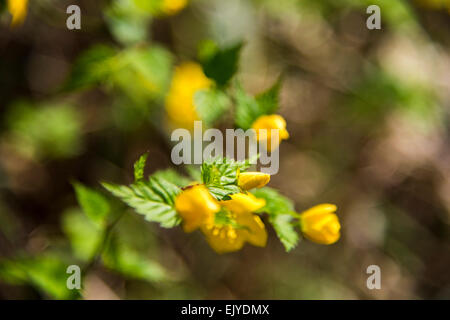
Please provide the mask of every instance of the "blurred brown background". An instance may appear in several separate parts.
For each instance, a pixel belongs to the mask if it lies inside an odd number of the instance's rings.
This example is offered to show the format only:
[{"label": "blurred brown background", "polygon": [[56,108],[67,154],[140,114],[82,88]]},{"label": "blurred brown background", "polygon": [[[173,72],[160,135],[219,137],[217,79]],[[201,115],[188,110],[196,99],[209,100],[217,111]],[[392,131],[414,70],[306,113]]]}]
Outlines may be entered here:
[{"label": "blurred brown background", "polygon": [[[267,249],[248,246],[234,254],[218,255],[209,248],[200,234],[184,234],[180,228],[168,230],[147,223],[132,211],[115,202],[116,210],[128,210],[127,217],[116,229],[139,247],[139,252],[157,262],[167,275],[163,280],[116,271],[97,263],[84,276],[85,298],[166,299],[448,299],[450,295],[450,255],[449,234],[450,190],[450,136],[449,125],[450,87],[450,5],[424,0],[419,1],[245,0],[214,1],[198,0],[174,16],[148,18],[142,25],[125,28],[127,40],[143,30],[145,42],[161,45],[171,52],[174,62],[196,59],[198,42],[209,37],[222,45],[245,40],[238,76],[249,92],[256,93],[269,86],[281,72],[285,73],[280,112],[287,120],[290,138],[280,146],[280,172],[272,178],[270,185],[295,201],[298,212],[323,201],[337,204],[343,236],[336,245],[322,246],[304,241],[287,254],[271,228]],[[149,151],[149,173],[172,166],[167,136],[158,119],[161,101],[157,99],[136,103],[120,90],[98,85],[85,90],[65,91],[59,89],[72,71],[75,59],[94,44],[109,44],[122,49],[134,45],[123,40],[111,24],[128,23],[126,14],[113,21],[107,11],[116,1],[76,1],[82,9],[82,30],[67,31],[65,9],[72,1],[42,1],[30,3],[28,18],[22,27],[10,29],[6,10],[0,17],[0,258],[11,259],[20,256],[44,256],[50,251],[58,253],[64,266],[79,263],[71,254],[63,222],[68,210],[78,210],[71,182],[77,180],[102,191],[99,181],[132,182],[132,163],[144,152]],[[0,281],[0,298],[7,299],[66,298],[51,288],[53,273],[43,276],[38,272],[33,281]],[[381,7],[382,30],[366,29],[366,8],[371,3]],[[373,264],[381,267],[382,290],[368,290],[366,268]],[[52,270],[53,264],[46,262],[38,269]],[[55,111],[53,105],[64,106]]]}]

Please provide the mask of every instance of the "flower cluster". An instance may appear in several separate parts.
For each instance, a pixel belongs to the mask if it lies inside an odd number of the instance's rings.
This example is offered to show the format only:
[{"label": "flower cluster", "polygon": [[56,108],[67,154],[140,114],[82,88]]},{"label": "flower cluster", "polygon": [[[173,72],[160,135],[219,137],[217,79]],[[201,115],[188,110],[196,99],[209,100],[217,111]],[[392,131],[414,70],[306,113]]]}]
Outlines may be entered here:
[{"label": "flower cluster", "polygon": [[[246,172],[239,175],[238,183],[243,191],[232,195],[230,200],[217,201],[211,194],[206,186],[202,184],[198,184],[186,187],[177,197],[175,203],[176,210],[182,218],[184,232],[191,232],[197,229],[202,231],[211,247],[218,253],[225,253],[240,250],[246,242],[259,247],[265,247],[267,240],[267,234],[264,223],[256,213],[266,206],[266,200],[255,196],[247,191],[251,189],[264,187],[270,181],[270,175],[258,172]],[[303,212],[298,217],[303,235],[311,241],[321,244],[333,244],[340,238],[340,224],[336,214],[336,206],[329,204],[321,204]]]},{"label": "flower cluster", "polygon": [[[197,92],[201,90],[206,90],[214,88],[216,84],[214,80],[207,77],[201,64],[192,61],[185,62],[176,67],[173,74],[170,86],[166,99],[165,104],[169,127],[172,128],[183,128],[193,130],[193,124],[195,120],[203,120],[196,107],[194,101],[194,97]],[[289,139],[289,134],[286,128],[286,120],[280,115],[266,112],[263,108],[259,108],[257,101],[254,102],[258,111],[251,119],[248,125],[239,126],[245,129],[248,127],[254,129],[256,133],[256,138],[259,142],[264,141],[268,151],[277,149],[282,140]],[[278,140],[272,141],[272,129],[278,130]]]},{"label": "flower cluster", "polygon": [[218,201],[212,197],[207,188],[203,185],[194,185],[186,188],[177,198],[175,204],[177,210],[183,220],[183,227],[186,232],[190,232],[200,228],[210,245],[216,252],[221,253],[231,252],[241,249],[246,241],[255,246],[265,247],[267,240],[267,233],[264,225],[259,216],[253,213],[265,206],[265,200],[257,198],[251,194],[240,193],[232,195],[230,200]]},{"label": "flower cluster", "polygon": [[[336,242],[340,237],[340,224],[336,213],[336,206],[331,204],[321,204],[299,214],[295,212],[293,203],[273,189],[266,186],[270,180],[270,175],[260,172],[247,171],[250,161],[240,162],[223,158],[214,159],[203,163],[197,179],[189,179],[171,170],[159,171],[155,173],[146,181],[143,177],[146,155],[142,155],[135,165],[135,183],[129,186],[115,185],[107,183],[103,184],[106,189],[132,207],[148,221],[159,223],[162,227],[171,228],[181,223],[184,231],[189,233],[200,229],[210,246],[218,253],[226,253],[240,250],[247,243],[260,247],[266,246],[268,236],[266,227],[267,223],[271,224],[288,252],[295,247],[299,239],[296,227],[300,230],[304,237],[316,243],[328,245]],[[267,213],[267,220],[262,216]]]}]

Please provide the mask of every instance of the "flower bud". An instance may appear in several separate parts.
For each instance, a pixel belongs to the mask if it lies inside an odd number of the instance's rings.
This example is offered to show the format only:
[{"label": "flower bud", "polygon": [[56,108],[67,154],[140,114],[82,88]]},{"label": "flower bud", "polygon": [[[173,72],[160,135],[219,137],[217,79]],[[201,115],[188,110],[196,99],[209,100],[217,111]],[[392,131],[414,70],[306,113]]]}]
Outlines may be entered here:
[{"label": "flower bud", "polygon": [[340,237],[340,228],[341,228],[338,217],[334,212],[336,211],[337,207],[332,204],[320,204],[309,209],[300,214],[300,222],[303,235],[309,240],[321,244],[331,244],[336,242]]},{"label": "flower bud", "polygon": [[[252,129],[256,130],[256,136],[258,141],[267,141],[267,150],[270,151],[276,149],[279,145],[282,140],[289,138],[289,134],[286,128],[286,122],[284,118],[279,115],[274,114],[272,115],[263,115],[256,119],[252,125]],[[272,129],[278,129],[278,139],[272,146]]]},{"label": "flower bud", "polygon": [[241,189],[245,190],[249,190],[255,188],[260,188],[266,185],[270,180],[270,176],[271,175],[260,172],[243,172],[245,173],[240,173],[238,179],[238,184]]}]

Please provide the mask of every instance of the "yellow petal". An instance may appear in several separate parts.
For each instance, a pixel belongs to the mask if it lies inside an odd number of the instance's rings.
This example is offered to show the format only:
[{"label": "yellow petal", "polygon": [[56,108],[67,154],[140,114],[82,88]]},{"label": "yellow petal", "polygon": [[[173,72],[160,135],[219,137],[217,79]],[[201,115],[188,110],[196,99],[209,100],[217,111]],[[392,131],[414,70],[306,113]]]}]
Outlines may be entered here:
[{"label": "yellow petal", "polygon": [[303,212],[302,213],[303,216],[307,216],[312,215],[327,213],[332,213],[336,212],[337,208],[337,206],[333,204],[319,204],[321,205],[317,205]]},{"label": "yellow petal", "polygon": [[16,26],[22,24],[26,17],[27,11],[28,0],[8,0],[8,9],[12,16],[11,26]]},{"label": "yellow petal", "polygon": [[213,223],[214,219],[214,214],[220,210],[220,206],[216,200],[212,197],[207,188],[203,185],[198,185],[189,187],[178,195],[175,201],[175,207],[177,211],[183,219],[183,227],[186,232],[191,232],[204,224]]},{"label": "yellow petal", "polygon": [[218,253],[226,253],[240,250],[243,246],[245,242],[245,235],[239,232],[231,226],[227,225],[220,226],[216,226],[213,224],[206,224],[208,225],[203,225],[201,229],[205,236],[210,246]]},{"label": "yellow petal", "polygon": [[237,216],[236,221],[239,225],[243,226],[244,228],[238,230],[238,232],[242,233],[246,240],[253,245],[261,247],[265,246],[267,242],[267,233],[264,224],[260,218],[260,217],[254,214],[245,214]]},{"label": "yellow petal", "polygon": [[[275,115],[264,115],[257,118],[252,125],[252,129],[256,131],[257,140],[261,142],[262,141],[267,141],[267,150],[271,151],[272,150],[276,149],[281,141],[289,138],[289,134],[286,128],[286,121],[282,116],[274,114]],[[272,141],[272,129],[278,130],[278,140],[273,142]]]},{"label": "yellow petal", "polygon": [[231,195],[231,200],[221,201],[220,204],[225,207],[233,213],[237,215],[254,212],[264,207],[266,203],[264,199],[257,198],[253,195],[249,193],[247,194],[241,193]]},{"label": "yellow petal", "polygon": [[336,209],[336,205],[327,204],[323,204],[314,207],[304,212],[300,216],[301,228],[303,235],[309,240],[321,244],[331,244],[336,242],[340,237],[340,229],[341,227],[337,215],[333,213]]},{"label": "yellow petal", "polygon": [[260,188],[266,185],[270,180],[270,176],[271,175],[260,172],[245,172],[239,174],[238,183],[239,186],[244,190],[249,190],[255,188]]}]

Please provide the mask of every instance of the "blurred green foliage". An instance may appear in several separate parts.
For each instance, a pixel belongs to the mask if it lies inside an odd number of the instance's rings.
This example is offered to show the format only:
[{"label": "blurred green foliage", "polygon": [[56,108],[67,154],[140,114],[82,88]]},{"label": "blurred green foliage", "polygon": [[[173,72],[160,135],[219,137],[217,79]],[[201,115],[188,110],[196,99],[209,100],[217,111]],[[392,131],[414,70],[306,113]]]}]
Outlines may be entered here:
[{"label": "blurred green foliage", "polygon": [[[448,255],[448,77],[445,73],[449,49],[448,12],[421,8],[428,0],[319,0],[191,1],[187,9],[172,17],[162,11],[162,0],[114,0],[103,2],[80,1],[83,11],[81,32],[68,32],[62,22],[59,30],[54,26],[67,17],[57,1],[30,2],[29,17],[22,28],[9,29],[9,17],[4,0],[0,2],[0,102],[4,110],[0,139],[0,297],[71,299],[86,298],[87,275],[98,275],[109,289],[121,297],[154,298],[449,298]],[[201,169],[191,166],[184,167],[189,177],[170,167],[164,105],[174,65],[186,60],[198,60],[207,76],[216,81],[211,89],[196,92],[193,103],[200,118],[207,124],[248,129],[258,116],[278,111],[285,115],[292,138],[281,148],[280,174],[272,178],[272,187],[252,192],[269,203],[262,211],[282,245],[270,239],[265,252],[249,249],[227,257],[215,255],[196,235],[189,236],[143,223],[143,218],[169,228],[180,223],[173,206],[175,195],[194,180],[208,184],[220,200],[236,190],[236,168],[247,168],[247,164],[206,162]],[[337,202],[343,227],[343,239],[334,247],[320,247],[300,242],[295,210],[321,201]],[[383,64],[394,43],[399,44],[403,62],[413,61],[407,68],[432,75],[423,83],[397,74],[398,70]],[[91,186],[100,181],[131,181],[131,162],[147,150],[152,170],[149,180],[144,173],[146,158],[139,159],[130,185],[103,184],[108,190],[136,210],[137,214],[108,194],[75,181],[82,181]],[[386,274],[382,291],[376,293],[365,290],[364,266],[379,263]],[[379,5],[382,13],[382,30],[369,32],[364,27],[367,5]],[[82,266],[83,284],[82,291],[66,289],[67,267],[73,263]],[[404,38],[413,44],[412,49],[401,44]],[[417,62],[411,56],[411,49],[419,57]],[[284,85],[276,79],[282,73]],[[399,118],[406,122],[392,125]]]},{"label": "blurred green foliage", "polygon": [[14,146],[22,153],[30,157],[45,158],[61,158],[70,157],[78,154],[82,148],[82,116],[75,107],[69,105],[59,104],[48,104],[36,107],[24,102],[11,106],[7,118],[8,127],[11,132],[11,138],[14,142]]}]

